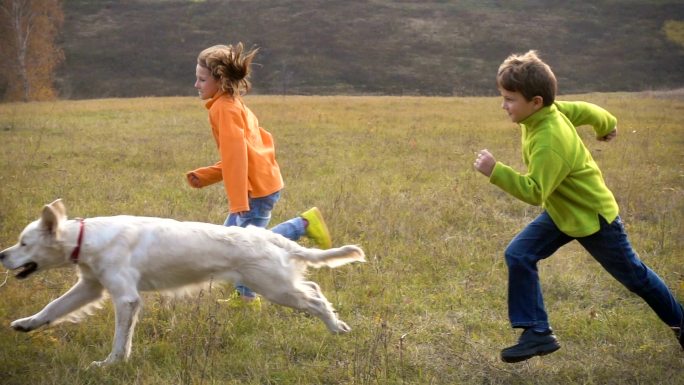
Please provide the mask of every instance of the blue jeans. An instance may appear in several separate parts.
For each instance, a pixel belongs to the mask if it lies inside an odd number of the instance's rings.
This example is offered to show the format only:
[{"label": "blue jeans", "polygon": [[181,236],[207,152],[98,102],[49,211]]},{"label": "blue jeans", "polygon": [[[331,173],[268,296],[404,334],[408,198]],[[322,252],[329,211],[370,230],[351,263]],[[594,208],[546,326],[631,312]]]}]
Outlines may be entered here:
[{"label": "blue jeans", "polygon": [[505,257],[508,268],[508,297],[509,319],[514,328],[523,328],[532,327],[539,329],[549,328],[548,316],[545,309],[538,275],[537,262],[550,256],[562,246],[575,239],[600,263],[603,268],[628,289],[641,297],[668,326],[679,326],[684,315],[681,307],[661,278],[643,263],[633,249],[629,241],[620,217],[609,223],[599,215],[600,229],[597,233],[584,237],[574,238],[565,234],[558,229],[545,210],[510,242],[505,252]]},{"label": "blue jeans", "polygon": [[[233,226],[246,227],[250,225],[265,228],[271,220],[271,212],[276,203],[280,198],[280,191],[279,191],[265,197],[255,198],[249,198],[249,202],[250,210],[241,214],[233,213],[229,214],[224,223],[224,226]],[[296,217],[271,228],[272,231],[294,241],[302,237],[305,233],[305,221],[300,217]],[[246,297],[254,297],[256,294],[249,288],[236,282],[235,289],[242,295]]]}]

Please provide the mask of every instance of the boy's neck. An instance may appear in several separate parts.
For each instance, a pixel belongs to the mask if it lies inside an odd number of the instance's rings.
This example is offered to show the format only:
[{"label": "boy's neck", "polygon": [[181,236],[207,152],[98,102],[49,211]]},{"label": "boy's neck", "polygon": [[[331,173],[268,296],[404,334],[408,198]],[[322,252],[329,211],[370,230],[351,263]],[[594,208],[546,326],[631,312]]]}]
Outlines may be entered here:
[{"label": "boy's neck", "polygon": [[532,123],[535,123],[542,114],[550,109],[552,105],[548,106],[543,106],[520,121],[519,124],[523,124],[528,125]]}]

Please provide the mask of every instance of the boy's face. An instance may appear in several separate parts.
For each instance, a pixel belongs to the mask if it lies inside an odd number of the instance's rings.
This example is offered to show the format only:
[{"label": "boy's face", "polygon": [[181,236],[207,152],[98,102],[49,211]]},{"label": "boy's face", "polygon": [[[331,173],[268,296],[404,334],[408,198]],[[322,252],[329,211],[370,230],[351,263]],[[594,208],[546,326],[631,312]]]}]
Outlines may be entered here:
[{"label": "boy's face", "polygon": [[539,96],[535,96],[530,102],[519,92],[514,92],[499,88],[500,93],[503,98],[502,107],[507,113],[510,119],[515,123],[519,123],[534,113],[542,107],[543,107],[543,99]]},{"label": "boy's face", "polygon": [[210,70],[197,64],[196,69],[196,81],[194,86],[198,91],[199,97],[204,100],[212,98],[216,93],[219,89],[219,83],[211,74]]}]

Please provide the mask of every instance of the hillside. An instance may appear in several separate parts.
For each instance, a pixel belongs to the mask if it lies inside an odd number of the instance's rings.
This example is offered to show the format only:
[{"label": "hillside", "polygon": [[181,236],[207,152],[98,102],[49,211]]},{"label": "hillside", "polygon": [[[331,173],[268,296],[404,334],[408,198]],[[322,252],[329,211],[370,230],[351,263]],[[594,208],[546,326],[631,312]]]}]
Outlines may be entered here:
[{"label": "hillside", "polygon": [[667,20],[684,21],[684,3],[680,1],[639,1],[635,0],[575,1],[394,1],[386,0],[364,1],[263,0],[207,1],[146,0],[102,1],[71,0],[64,2],[66,20],[61,41],[67,58],[58,73],[58,87],[63,98],[79,98],[193,95],[195,57],[202,48],[215,44],[241,41],[261,48],[253,76],[255,93],[280,94],[490,95],[494,93],[493,76],[499,64],[509,53],[537,49],[558,75],[561,93],[601,91],[633,91],[684,87],[684,47],[667,39],[662,27]]}]

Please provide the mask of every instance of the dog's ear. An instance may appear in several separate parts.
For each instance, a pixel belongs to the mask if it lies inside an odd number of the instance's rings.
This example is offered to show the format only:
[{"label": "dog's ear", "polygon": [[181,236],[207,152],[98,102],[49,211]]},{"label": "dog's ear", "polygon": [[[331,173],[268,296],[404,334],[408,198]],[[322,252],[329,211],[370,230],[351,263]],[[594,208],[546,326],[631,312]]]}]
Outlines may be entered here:
[{"label": "dog's ear", "polygon": [[57,237],[59,228],[61,224],[66,218],[65,212],[66,210],[60,199],[55,201],[45,206],[44,207],[42,212],[41,221],[42,226],[54,236]]},{"label": "dog's ear", "polygon": [[63,218],[65,220],[67,219],[66,210],[66,208],[61,199],[56,199],[56,200],[49,204],[49,206],[53,207],[53,209],[60,214]]}]

